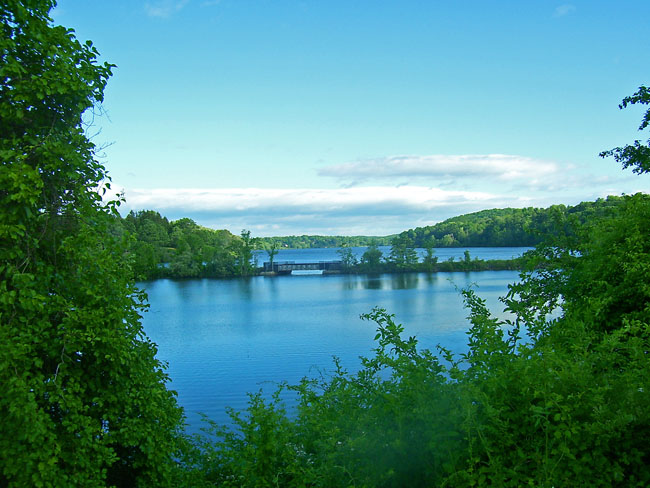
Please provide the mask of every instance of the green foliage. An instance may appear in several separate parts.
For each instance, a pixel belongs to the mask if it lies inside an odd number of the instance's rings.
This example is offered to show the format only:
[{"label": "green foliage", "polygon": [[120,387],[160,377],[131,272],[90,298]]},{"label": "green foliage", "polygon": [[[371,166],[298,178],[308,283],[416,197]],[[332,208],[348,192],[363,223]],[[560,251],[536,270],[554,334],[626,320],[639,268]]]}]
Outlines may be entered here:
[{"label": "green foliage", "polygon": [[438,261],[437,256],[434,256],[435,252],[434,246],[434,242],[431,238],[424,243],[425,255],[423,259],[423,271],[430,272],[434,271],[436,265]]},{"label": "green foliage", "polygon": [[[650,172],[650,139],[644,144],[637,140],[632,144],[601,152],[600,157],[607,157],[614,156],[615,160],[621,163],[624,168],[632,167],[634,173],[641,174]],[[642,85],[636,93],[631,96],[625,97],[618,108],[623,109],[631,105],[639,104],[646,105],[650,104],[650,89]],[[638,129],[640,131],[647,129],[650,122],[650,108],[645,113]]]},{"label": "green foliage", "polygon": [[253,264],[253,251],[255,244],[255,240],[251,236],[251,232],[245,229],[241,231],[241,241],[236,252],[236,262],[240,277],[241,276],[249,276],[253,274],[257,264]]},{"label": "green foliage", "polygon": [[271,269],[273,267],[274,259],[277,254],[279,250],[279,244],[275,241],[270,241],[270,242],[262,244],[264,249],[267,253]]},{"label": "green foliage", "polygon": [[85,137],[83,115],[100,103],[112,65],[97,63],[97,52],[90,42],[81,44],[69,29],[53,26],[48,14],[55,2],[5,0],[0,11],[0,116],[0,320],[0,453],[0,486],[167,486],[176,484],[176,457],[183,414],[165,385],[167,377],[160,362],[155,357],[156,347],[145,337],[139,321],[145,298],[129,279],[132,273],[124,257],[128,248],[117,222],[116,202],[103,203],[96,187],[110,188],[104,168],[94,159],[94,145]]},{"label": "green foliage", "polygon": [[206,418],[205,436],[195,436],[195,444],[198,448],[193,459],[195,468],[202,476],[203,486],[197,482],[197,486],[241,487],[303,486],[305,484],[293,484],[297,480],[309,480],[314,473],[309,467],[309,460],[304,458],[305,454],[295,442],[296,433],[280,400],[281,388],[269,400],[265,400],[261,393],[251,394],[248,408],[245,413],[229,411],[237,430],[230,430],[220,426]]},{"label": "green foliage", "polygon": [[344,270],[350,270],[359,264],[358,260],[355,255],[351,248],[346,247],[342,247],[336,252],[339,254]]},{"label": "green foliage", "polygon": [[[643,462],[649,451],[642,445],[649,423],[646,394],[648,365],[640,359],[649,345],[638,340],[633,346],[621,337],[598,341],[584,323],[562,318],[548,328],[545,336],[524,344],[516,340],[517,327],[506,338],[501,334],[505,323],[493,319],[469,300],[473,312],[472,347],[468,356],[470,367],[463,373],[462,382],[468,414],[464,424],[468,437],[466,466],[449,478],[449,486],[604,486],[646,486],[650,478],[650,471]],[[632,351],[637,360],[621,362],[622,357]]]},{"label": "green foliage", "polygon": [[429,246],[436,247],[483,247],[534,246],[542,243],[547,236],[558,238],[564,235],[568,230],[555,225],[558,216],[575,216],[583,223],[599,215],[606,213],[607,209],[621,204],[621,197],[610,196],[606,199],[599,199],[594,202],[584,202],[572,207],[556,205],[544,209],[538,208],[513,208],[484,210],[451,218],[432,226],[420,227],[403,232],[399,235],[413,240],[415,247],[425,248]]},{"label": "green foliage", "polygon": [[[122,228],[133,236],[130,246],[130,253],[135,274],[139,279],[152,279],[166,277],[179,278],[202,277],[230,277],[252,272],[251,257],[253,241],[248,234],[249,243],[225,230],[214,230],[200,226],[190,219],[185,218],[170,222],[155,211],[148,210],[135,212],[131,211],[121,222]],[[247,255],[249,260],[249,266],[242,266]]]},{"label": "green foliage", "polygon": [[[466,381],[475,409],[469,425],[472,458],[468,468],[458,472],[454,486],[473,486],[459,480],[489,480],[497,486],[522,486],[533,482],[537,486],[648,486],[650,475],[646,460],[649,452],[643,441],[650,427],[647,352],[650,348],[650,316],[648,306],[647,284],[650,268],[648,233],[650,222],[650,201],[644,194],[624,198],[623,204],[609,215],[583,225],[574,220],[576,239],[553,246],[542,246],[530,259],[530,267],[522,282],[513,287],[506,303],[516,318],[508,322],[496,321],[472,298],[469,303],[472,312],[473,332]],[[519,332],[525,329],[529,338],[523,344],[519,338]],[[498,339],[503,330],[511,330],[509,339]],[[554,310],[556,319],[547,318]]]},{"label": "green foliage", "polygon": [[529,309],[546,312],[559,307],[565,315],[580,310],[597,318],[602,330],[612,330],[620,327],[624,319],[634,319],[646,313],[649,289],[644,283],[649,271],[650,197],[644,193],[622,198],[622,203],[605,214],[584,224],[575,219],[567,218],[557,222],[560,226],[573,228],[571,233],[574,237],[545,243],[529,256],[529,263],[524,275],[526,286],[518,285],[512,290],[520,295]]},{"label": "green foliage", "polygon": [[[378,323],[377,344],[374,357],[362,359],[362,368],[357,374],[350,374],[335,361],[336,371],[331,378],[311,379],[306,377],[299,385],[287,387],[299,395],[299,404],[293,418],[288,417],[280,402],[279,390],[268,403],[260,394],[252,395],[246,414],[231,413],[237,429],[232,431],[210,424],[208,431],[210,435],[201,439],[202,453],[197,463],[213,486],[321,486],[403,486],[407,479],[409,486],[434,486],[443,479],[463,445],[463,433],[457,429],[462,417],[457,398],[445,375],[445,369],[430,351],[418,351],[415,338],[402,339],[403,327],[395,323],[392,316],[379,308],[363,317]],[[220,440],[211,443],[211,436],[215,436]]]},{"label": "green foliage", "polygon": [[408,269],[413,268],[414,265],[418,263],[418,257],[415,248],[414,240],[409,237],[405,233],[392,239],[391,244],[391,250],[387,261],[397,269]]},{"label": "green foliage", "polygon": [[361,271],[366,272],[377,272],[381,271],[381,261],[383,254],[376,244],[372,244],[363,253],[359,267]]}]

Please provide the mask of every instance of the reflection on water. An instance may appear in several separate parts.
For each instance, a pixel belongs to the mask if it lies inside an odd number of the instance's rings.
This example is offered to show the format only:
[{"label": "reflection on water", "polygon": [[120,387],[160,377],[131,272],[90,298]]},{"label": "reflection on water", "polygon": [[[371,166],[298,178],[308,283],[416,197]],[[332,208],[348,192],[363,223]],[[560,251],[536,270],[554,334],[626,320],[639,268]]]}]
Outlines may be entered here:
[{"label": "reflection on water", "polygon": [[374,274],[370,275],[341,275],[341,290],[361,290],[363,289],[368,290],[374,289],[375,290],[381,289],[387,283],[382,277],[386,275],[378,274]]},{"label": "reflection on water", "polygon": [[[532,249],[529,247],[471,247],[467,248],[435,248],[435,255],[440,262],[450,260],[460,260],[464,258],[464,251],[469,251],[472,258],[477,258],[486,260],[493,259],[509,259],[520,256],[526,251]],[[274,262],[289,261],[311,263],[322,261],[331,261],[340,260],[339,248],[312,248],[308,249],[279,249]],[[259,250],[254,252],[260,265],[269,259],[266,251]],[[349,247],[355,257],[360,260],[367,247]],[[384,256],[389,256],[391,248],[390,246],[378,246]],[[417,248],[418,257],[422,260],[426,254],[425,249]]]},{"label": "reflection on water", "polygon": [[403,273],[399,274],[395,274],[391,275],[392,289],[399,290],[412,289],[417,288],[418,282],[418,274],[412,273]]},{"label": "reflection on water", "polygon": [[198,412],[203,412],[218,422],[227,422],[225,407],[244,408],[247,393],[261,388],[270,391],[272,383],[285,380],[294,383],[315,368],[330,369],[332,355],[340,357],[343,366],[352,371],[359,366],[359,355],[369,355],[374,346],[375,324],[360,320],[359,316],[378,306],[395,315],[398,322],[404,324],[406,335],[416,335],[422,347],[433,349],[439,342],[457,352],[466,350],[467,313],[457,290],[476,282],[478,294],[486,300],[491,309],[500,312],[503,307],[497,298],[507,292],[507,285],[517,279],[517,273],[511,271],[466,273],[299,276],[257,277],[227,280],[159,280],[141,284],[149,294],[150,310],[144,314],[143,324],[147,333],[159,346],[159,358],[168,362],[172,388],[178,391],[180,404],[185,407],[192,430],[198,429]]},{"label": "reflection on water", "polygon": [[253,293],[251,280],[254,279],[251,277],[245,277],[235,280],[237,282],[239,291],[242,297],[248,300],[252,299],[252,293]]},{"label": "reflection on water", "polygon": [[365,280],[361,280],[361,283],[366,286],[364,287],[367,289],[372,289],[376,290],[381,289],[382,285],[382,282],[381,275],[368,275]]},{"label": "reflection on water", "polygon": [[424,278],[427,284],[432,285],[436,283],[438,278],[438,274],[436,273],[426,273],[425,275],[424,273]]},{"label": "reflection on water", "polygon": [[341,283],[342,289],[347,290],[401,290],[418,288],[419,280],[424,276],[428,284],[434,283],[433,279],[431,274],[404,273],[400,274],[385,274],[363,275],[342,275],[346,277]]}]

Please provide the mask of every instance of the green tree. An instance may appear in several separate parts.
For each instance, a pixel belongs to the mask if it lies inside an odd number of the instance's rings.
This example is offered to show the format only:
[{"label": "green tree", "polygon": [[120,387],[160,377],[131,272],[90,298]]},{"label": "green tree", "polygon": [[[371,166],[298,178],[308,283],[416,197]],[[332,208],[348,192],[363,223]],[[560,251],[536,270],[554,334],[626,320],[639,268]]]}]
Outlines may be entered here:
[{"label": "green tree", "polygon": [[133,253],[132,268],[137,279],[147,278],[155,275],[157,270],[158,260],[156,253],[156,248],[150,243],[140,241],[136,241],[132,246]]},{"label": "green tree", "polygon": [[362,255],[360,264],[363,271],[370,272],[376,272],[380,270],[381,266],[381,261],[383,254],[376,244],[372,243],[366,250]]},{"label": "green tree", "polygon": [[252,274],[254,268],[253,259],[254,238],[251,238],[251,231],[243,229],[240,234],[241,238],[240,244],[237,249],[237,262],[240,276],[248,276]]},{"label": "green tree", "polygon": [[169,240],[169,237],[164,227],[155,223],[148,219],[140,228],[138,234],[140,241],[143,241],[153,245],[153,246],[160,247],[167,244]]},{"label": "green tree", "polygon": [[[600,153],[600,157],[605,157],[614,156],[615,160],[621,163],[623,168],[632,167],[634,173],[641,174],[650,172],[650,138],[645,145],[638,140],[623,147],[619,147]],[[624,98],[618,108],[623,109],[630,105],[639,104],[646,105],[650,105],[650,89],[642,85],[635,94]],[[650,122],[650,108],[645,113],[638,129],[640,131],[647,129]]]},{"label": "green tree", "polygon": [[172,486],[182,413],[165,384],[167,377],[156,355],[156,346],[145,337],[140,321],[144,297],[131,280],[132,272],[128,263],[126,242],[112,231],[117,219],[116,202],[104,204],[96,187],[110,188],[104,167],[95,160],[95,147],[85,135],[83,115],[100,103],[113,66],[96,62],[98,53],[90,42],[80,43],[71,30],[52,24],[49,13],[54,1],[3,0],[0,9],[0,341],[0,486]]},{"label": "green tree", "polygon": [[352,268],[358,264],[357,258],[352,250],[348,247],[342,246],[337,252],[341,259],[342,263],[344,269],[348,270]]},{"label": "green tree", "polygon": [[[650,238],[650,197],[638,194],[621,198],[617,203],[585,220],[557,209],[554,224],[558,230],[528,256],[528,265],[521,282],[512,287],[505,301],[515,320],[500,321],[490,315],[483,302],[471,293],[466,293],[473,326],[470,333],[469,367],[451,374],[461,378],[467,400],[468,465],[456,472],[450,481],[452,486],[475,486],[487,478],[498,486],[649,486],[650,474],[647,462],[650,450],[644,440],[650,433],[650,403],[646,393],[650,387],[650,364],[646,358],[650,347]],[[522,343],[523,329],[528,337]]]},{"label": "green tree", "polygon": [[278,252],[279,245],[277,241],[275,240],[271,240],[266,242],[264,245],[264,248],[267,253],[268,256],[271,269],[272,269],[274,261],[274,259]]},{"label": "green tree", "polygon": [[435,238],[429,238],[424,243],[425,255],[423,261],[423,265],[425,270],[430,272],[433,271],[438,260],[438,256],[434,256],[435,252],[435,247],[434,249],[435,242]]},{"label": "green tree", "polygon": [[454,238],[453,234],[445,234],[440,240],[439,244],[444,247],[450,247],[454,246],[456,242]]},{"label": "green tree", "polygon": [[392,239],[391,244],[391,251],[389,257],[389,262],[396,266],[399,269],[412,269],[418,262],[418,257],[415,249],[415,245],[413,239],[404,233]]},{"label": "green tree", "polygon": [[463,261],[462,261],[464,269],[466,270],[470,270],[471,268],[472,262],[469,250],[465,250],[464,253]]}]

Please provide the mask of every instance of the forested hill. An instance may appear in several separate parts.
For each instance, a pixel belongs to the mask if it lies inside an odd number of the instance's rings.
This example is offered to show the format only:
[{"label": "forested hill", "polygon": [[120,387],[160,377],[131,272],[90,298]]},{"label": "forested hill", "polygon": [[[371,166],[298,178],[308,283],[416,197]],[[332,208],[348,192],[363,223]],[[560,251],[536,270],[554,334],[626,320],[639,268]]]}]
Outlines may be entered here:
[{"label": "forested hill", "polygon": [[[533,246],[539,243],[545,235],[557,235],[558,231],[556,221],[560,218],[572,216],[583,222],[590,218],[602,215],[607,209],[621,204],[623,197],[610,196],[591,202],[583,202],[575,206],[555,205],[545,208],[526,207],[522,208],[491,209],[457,216],[431,226],[420,227],[402,232],[399,236],[408,238],[413,241],[416,247],[490,247]],[[302,235],[298,236],[264,237],[257,239],[262,246],[273,245],[279,248],[314,248],[366,246],[373,245],[391,245],[396,235],[382,236],[332,236]]]},{"label": "forested hill", "polygon": [[399,237],[406,237],[413,241],[416,247],[484,247],[533,246],[538,244],[548,235],[558,236],[558,220],[565,218],[577,219],[581,224],[592,218],[602,216],[611,208],[621,206],[625,197],[609,196],[592,202],[583,202],[575,206],[555,205],[545,208],[512,208],[484,210],[451,218],[437,224],[408,230],[401,233]]}]

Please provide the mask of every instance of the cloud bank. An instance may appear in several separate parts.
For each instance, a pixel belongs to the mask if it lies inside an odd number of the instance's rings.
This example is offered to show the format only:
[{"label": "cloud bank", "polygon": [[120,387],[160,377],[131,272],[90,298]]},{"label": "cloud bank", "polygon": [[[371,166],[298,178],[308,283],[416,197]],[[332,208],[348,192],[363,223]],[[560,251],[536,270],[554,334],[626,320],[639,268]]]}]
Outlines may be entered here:
[{"label": "cloud bank", "polygon": [[[430,225],[450,217],[490,208],[537,206],[542,207],[557,203],[572,204],[626,191],[648,191],[637,177],[627,174],[594,176],[565,165],[519,156],[494,154],[490,155],[461,155],[397,156],[360,161],[320,168],[321,176],[333,177],[343,182],[356,181],[355,185],[339,188],[313,189],[245,188],[125,189],[126,204],[124,211],[152,209],[171,219],[190,217],[201,225],[238,232],[242,229],[249,229],[257,236],[308,234],[343,235],[387,235],[418,226]],[[417,180],[417,184],[399,184],[405,180]]]},{"label": "cloud bank", "polygon": [[370,181],[393,180],[397,179],[409,181],[415,181],[425,179],[452,184],[464,179],[487,178],[495,182],[508,183],[533,187],[550,185],[560,177],[561,171],[557,163],[523,156],[499,154],[489,154],[485,155],[418,155],[414,156],[404,155],[362,160],[324,167],[318,171],[318,175],[336,178],[342,182],[352,185],[360,184]]},{"label": "cloud bank", "polygon": [[203,225],[215,228],[226,228],[238,233],[241,228],[253,229],[255,235],[277,235],[314,233],[351,235],[355,234],[382,235],[401,231],[417,225],[424,225],[452,216],[485,208],[512,205],[522,206],[526,204],[526,198],[506,198],[486,192],[452,191],[420,186],[381,187],[373,186],[359,188],[329,189],[271,189],[249,188],[213,189],[141,189],[125,190],[126,210],[154,209],[171,219],[188,216]]}]

